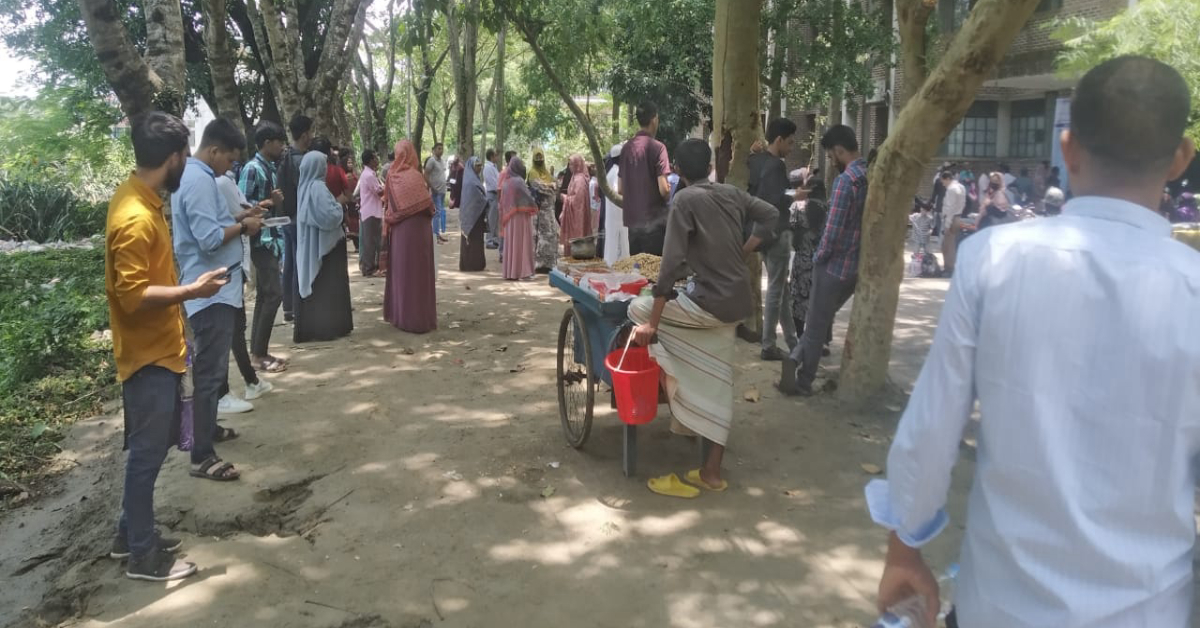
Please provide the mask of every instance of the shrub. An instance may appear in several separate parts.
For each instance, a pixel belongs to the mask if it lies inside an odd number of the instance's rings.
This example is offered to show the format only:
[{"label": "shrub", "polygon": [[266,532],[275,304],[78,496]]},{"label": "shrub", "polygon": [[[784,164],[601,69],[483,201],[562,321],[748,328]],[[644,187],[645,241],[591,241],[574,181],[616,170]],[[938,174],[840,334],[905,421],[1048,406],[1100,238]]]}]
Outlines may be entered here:
[{"label": "shrub", "polygon": [[78,239],[103,233],[107,207],[107,203],[95,203],[81,199],[65,186],[47,181],[8,177],[0,179],[0,232],[4,237],[41,242]]}]

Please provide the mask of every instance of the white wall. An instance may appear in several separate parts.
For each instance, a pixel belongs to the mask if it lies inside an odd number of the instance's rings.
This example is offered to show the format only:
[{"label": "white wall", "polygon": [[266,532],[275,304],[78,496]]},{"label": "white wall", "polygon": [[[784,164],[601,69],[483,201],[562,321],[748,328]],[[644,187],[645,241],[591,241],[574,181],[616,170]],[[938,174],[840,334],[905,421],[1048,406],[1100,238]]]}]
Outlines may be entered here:
[{"label": "white wall", "polygon": [[198,149],[204,128],[216,117],[204,101],[201,99],[191,108],[185,112],[183,119],[184,123],[188,126],[190,133],[189,139],[191,150],[194,154]]}]

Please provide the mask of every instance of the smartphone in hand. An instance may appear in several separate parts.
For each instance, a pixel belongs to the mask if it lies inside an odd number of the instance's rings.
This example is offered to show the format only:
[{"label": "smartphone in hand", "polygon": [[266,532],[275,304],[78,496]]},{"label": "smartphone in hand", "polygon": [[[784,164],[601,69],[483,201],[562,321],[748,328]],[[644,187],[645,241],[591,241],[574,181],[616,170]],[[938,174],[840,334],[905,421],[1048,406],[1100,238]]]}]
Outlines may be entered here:
[{"label": "smartphone in hand", "polygon": [[224,277],[227,280],[231,280],[235,273],[239,272],[242,266],[241,262],[237,262],[227,267]]}]

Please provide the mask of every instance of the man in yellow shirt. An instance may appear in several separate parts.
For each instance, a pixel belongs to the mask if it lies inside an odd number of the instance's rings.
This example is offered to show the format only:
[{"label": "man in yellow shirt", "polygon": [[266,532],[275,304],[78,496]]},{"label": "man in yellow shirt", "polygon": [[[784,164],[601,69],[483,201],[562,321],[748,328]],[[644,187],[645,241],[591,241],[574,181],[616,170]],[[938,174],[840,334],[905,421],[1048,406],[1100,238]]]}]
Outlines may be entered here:
[{"label": "man in yellow shirt", "polygon": [[123,387],[126,447],[128,453],[122,509],[111,557],[128,558],[127,577],[155,581],[180,579],[195,573],[196,565],[173,559],[179,540],[160,537],[155,529],[153,499],[155,481],[172,443],[178,436],[179,386],[186,356],[181,303],[188,300],[213,296],[227,281],[225,267],[204,274],[187,286],[178,286],[171,237],[163,212],[161,193],[178,189],[189,150],[187,127],[177,118],[161,112],[147,113],[132,120],[132,141],[138,169],[116,191],[109,205],[106,228],[105,279],[118,375]]}]

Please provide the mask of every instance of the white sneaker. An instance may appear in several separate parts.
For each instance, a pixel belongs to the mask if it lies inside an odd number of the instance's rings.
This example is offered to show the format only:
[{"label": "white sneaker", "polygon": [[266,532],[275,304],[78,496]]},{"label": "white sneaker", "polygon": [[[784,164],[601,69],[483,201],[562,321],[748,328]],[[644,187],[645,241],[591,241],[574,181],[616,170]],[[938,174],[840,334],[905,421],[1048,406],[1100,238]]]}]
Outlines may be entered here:
[{"label": "white sneaker", "polygon": [[231,393],[224,396],[219,400],[218,409],[218,414],[237,414],[249,412],[253,410],[253,405],[246,401],[235,396]]},{"label": "white sneaker", "polygon": [[254,400],[259,398],[263,395],[273,390],[273,385],[268,381],[260,379],[258,383],[246,385],[245,390],[245,400]]}]

